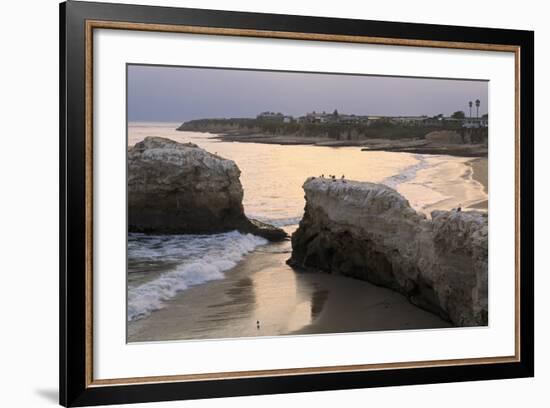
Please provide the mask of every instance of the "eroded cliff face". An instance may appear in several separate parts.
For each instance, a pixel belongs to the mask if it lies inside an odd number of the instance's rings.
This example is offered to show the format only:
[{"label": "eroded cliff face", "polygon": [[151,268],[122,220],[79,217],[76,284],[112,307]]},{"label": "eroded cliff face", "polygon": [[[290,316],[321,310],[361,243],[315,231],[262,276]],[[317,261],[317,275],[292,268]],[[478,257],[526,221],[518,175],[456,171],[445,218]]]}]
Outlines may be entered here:
[{"label": "eroded cliff face", "polygon": [[375,284],[393,289],[407,296],[414,304],[438,314],[459,326],[471,326],[486,325],[488,320],[487,301],[487,215],[479,212],[435,211],[430,220],[410,207],[408,201],[393,189],[378,184],[350,181],[334,181],[322,178],[310,178],[305,183],[306,203],[305,214],[298,229],[292,236],[292,256],[288,263],[298,267],[310,268],[366,280]]},{"label": "eroded cliff face", "polygon": [[268,225],[250,221],[244,214],[242,203],[243,191],[239,178],[240,171],[234,162],[210,153],[191,143],[182,144],[168,139],[156,137],[148,137],[128,150],[128,231],[159,233],[177,233],[198,234],[223,232],[235,229],[256,234],[272,240],[283,239],[286,235],[284,231]]}]

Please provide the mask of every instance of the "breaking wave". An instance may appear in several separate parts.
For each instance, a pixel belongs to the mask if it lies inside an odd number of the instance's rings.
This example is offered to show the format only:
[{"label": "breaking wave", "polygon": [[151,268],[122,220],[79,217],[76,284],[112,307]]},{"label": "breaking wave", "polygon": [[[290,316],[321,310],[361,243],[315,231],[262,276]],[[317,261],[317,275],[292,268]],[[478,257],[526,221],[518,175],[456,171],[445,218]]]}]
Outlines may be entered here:
[{"label": "breaking wave", "polygon": [[129,234],[128,241],[128,283],[127,316],[128,321],[138,320],[163,307],[165,302],[187,288],[207,282],[224,278],[224,272],[233,268],[247,254],[253,251],[256,247],[267,244],[266,239],[250,234],[243,234],[237,231],[227,233],[207,235],[161,235]]},{"label": "breaking wave", "polygon": [[399,173],[395,175],[388,177],[382,181],[382,185],[383,184],[389,187],[394,188],[403,183],[409,182],[415,178],[418,171],[428,168],[430,165],[429,163],[423,155],[418,154],[414,156],[418,162],[405,168]]},{"label": "breaking wave", "polygon": [[298,225],[300,222],[303,216],[299,216],[283,218],[272,218],[261,216],[250,215],[249,218],[251,218],[268,224],[277,227],[282,227],[294,225]]}]

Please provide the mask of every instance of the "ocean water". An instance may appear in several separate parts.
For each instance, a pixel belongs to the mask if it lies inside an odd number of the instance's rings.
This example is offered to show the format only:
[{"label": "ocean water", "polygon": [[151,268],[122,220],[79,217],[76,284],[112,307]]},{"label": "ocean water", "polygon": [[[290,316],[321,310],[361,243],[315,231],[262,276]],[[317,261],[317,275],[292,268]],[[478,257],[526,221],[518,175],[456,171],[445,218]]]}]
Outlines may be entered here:
[{"label": "ocean water", "polygon": [[136,320],[148,315],[153,311],[163,307],[164,302],[172,298],[179,292],[192,286],[219,279],[223,279],[224,272],[234,267],[244,256],[260,246],[267,244],[267,240],[250,234],[243,234],[236,231],[226,233],[209,235],[164,235],[128,234],[128,283],[127,316],[128,321]]},{"label": "ocean water", "polygon": [[[468,191],[466,198],[473,202],[486,199],[482,186],[470,179],[451,175],[465,173],[469,170],[466,158],[387,152],[366,152],[357,147],[328,147],[277,145],[218,141],[210,133],[176,132],[177,123],[131,123],[128,130],[128,146],[133,145],[148,136],[166,137],[181,142],[192,142],[209,151],[236,162],[241,171],[241,181],[244,191],[243,205],[247,216],[281,227],[297,225],[303,215],[304,201],[303,183],[309,176],[331,175],[356,180],[383,183],[402,193],[416,210],[428,212],[434,209],[449,209],[458,205],[450,191]],[[261,247],[268,251],[269,244],[261,238],[236,232],[213,235],[154,235],[130,234],[128,238],[128,321],[138,320],[163,307],[180,292],[192,286],[219,279],[249,253]]]},{"label": "ocean water", "polygon": [[428,160],[424,157],[427,155],[415,154],[414,158],[418,161],[402,169],[397,173],[385,178],[380,182],[390,187],[396,189],[399,185],[414,180],[416,176],[419,171],[430,167]]}]

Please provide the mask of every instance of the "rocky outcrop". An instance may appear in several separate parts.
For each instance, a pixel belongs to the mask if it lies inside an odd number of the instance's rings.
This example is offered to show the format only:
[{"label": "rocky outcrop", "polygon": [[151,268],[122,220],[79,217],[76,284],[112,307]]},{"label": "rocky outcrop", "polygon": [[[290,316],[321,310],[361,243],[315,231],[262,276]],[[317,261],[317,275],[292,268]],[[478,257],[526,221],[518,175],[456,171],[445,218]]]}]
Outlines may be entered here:
[{"label": "rocky outcrop", "polygon": [[434,144],[463,144],[464,142],[463,138],[457,131],[445,130],[441,130],[437,131],[433,131],[425,135],[425,140]]},{"label": "rocky outcrop", "polygon": [[455,131],[445,130],[431,131],[422,138],[412,140],[402,139],[393,140],[371,139],[365,140],[363,151],[379,151],[404,152],[418,154],[441,154],[466,157],[486,157],[488,153],[487,143],[482,143],[477,139],[476,144],[472,143],[472,138],[468,135],[473,131],[465,130]]},{"label": "rocky outcrop", "polygon": [[407,296],[412,303],[438,314],[458,326],[473,326],[486,325],[488,321],[487,290],[487,242],[488,234],[487,215],[480,212],[434,211],[431,219],[411,208],[407,200],[394,190],[383,185],[350,181],[334,181],[322,178],[309,178],[304,185],[306,200],[305,213],[297,231],[292,235],[292,256],[288,263],[294,266],[319,270],[366,280],[375,284],[393,289]]},{"label": "rocky outcrop", "polygon": [[283,230],[247,218],[244,214],[242,202],[243,190],[239,178],[241,172],[234,162],[210,153],[191,143],[184,144],[168,139],[156,137],[148,137],[128,150],[128,231],[159,233],[187,233],[192,234],[215,233],[233,230],[255,234],[271,240],[281,240],[287,236]]}]

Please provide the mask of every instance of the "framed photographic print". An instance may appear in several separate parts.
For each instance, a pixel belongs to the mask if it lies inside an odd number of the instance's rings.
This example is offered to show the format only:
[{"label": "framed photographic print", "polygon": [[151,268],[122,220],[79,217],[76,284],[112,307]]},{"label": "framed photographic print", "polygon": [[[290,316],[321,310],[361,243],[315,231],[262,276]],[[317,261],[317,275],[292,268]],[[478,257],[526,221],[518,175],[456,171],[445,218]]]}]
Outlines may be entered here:
[{"label": "framed photographic print", "polygon": [[60,280],[60,404],[78,406],[506,378],[529,377],[534,375],[533,280],[533,151],[534,34],[524,31],[67,1],[61,5],[60,140],[61,225]]}]

